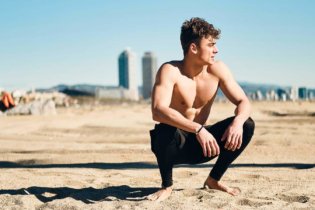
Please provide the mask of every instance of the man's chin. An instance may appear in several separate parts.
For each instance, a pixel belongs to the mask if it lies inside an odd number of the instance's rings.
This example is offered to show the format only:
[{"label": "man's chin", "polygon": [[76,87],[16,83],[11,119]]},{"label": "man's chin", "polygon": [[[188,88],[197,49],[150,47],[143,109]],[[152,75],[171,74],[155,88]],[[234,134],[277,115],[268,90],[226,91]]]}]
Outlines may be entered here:
[{"label": "man's chin", "polygon": [[214,63],[217,62],[213,59],[212,61],[211,59],[208,63],[208,65],[216,64]]}]

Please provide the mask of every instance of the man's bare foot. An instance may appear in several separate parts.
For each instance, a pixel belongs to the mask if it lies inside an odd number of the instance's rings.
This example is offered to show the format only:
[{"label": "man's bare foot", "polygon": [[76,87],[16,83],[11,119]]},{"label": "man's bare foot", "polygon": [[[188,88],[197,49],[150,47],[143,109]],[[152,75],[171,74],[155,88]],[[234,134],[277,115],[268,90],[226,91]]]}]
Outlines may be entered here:
[{"label": "man's bare foot", "polygon": [[170,187],[166,187],[168,188],[163,188],[154,193],[147,196],[147,199],[153,201],[160,201],[164,200],[170,196],[172,192],[172,188]]},{"label": "man's bare foot", "polygon": [[238,188],[233,188],[226,186],[222,184],[218,181],[214,179],[209,176],[208,177],[204,184],[204,188],[209,187],[207,188],[219,190],[225,192],[226,192],[234,196],[238,195],[239,193],[240,195],[241,190]]}]

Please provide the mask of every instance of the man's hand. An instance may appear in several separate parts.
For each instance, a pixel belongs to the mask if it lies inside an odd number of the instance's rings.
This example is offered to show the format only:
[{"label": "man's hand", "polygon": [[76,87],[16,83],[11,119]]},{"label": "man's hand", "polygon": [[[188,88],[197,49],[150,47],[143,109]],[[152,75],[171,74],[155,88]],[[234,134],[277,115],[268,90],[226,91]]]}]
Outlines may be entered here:
[{"label": "man's hand", "polygon": [[203,150],[203,153],[205,157],[209,157],[219,155],[220,151],[220,149],[215,139],[212,134],[208,132],[205,128],[202,128],[198,134],[196,134],[197,139],[199,142]]},{"label": "man's hand", "polygon": [[221,141],[227,140],[224,147],[228,150],[235,151],[236,149],[240,149],[242,142],[243,128],[243,124],[239,123],[234,121],[225,131],[221,139]]},{"label": "man's hand", "polygon": [[172,191],[172,188],[170,187],[165,187],[167,188],[163,188],[154,193],[147,196],[147,199],[153,201],[160,201],[164,200],[170,196]]}]

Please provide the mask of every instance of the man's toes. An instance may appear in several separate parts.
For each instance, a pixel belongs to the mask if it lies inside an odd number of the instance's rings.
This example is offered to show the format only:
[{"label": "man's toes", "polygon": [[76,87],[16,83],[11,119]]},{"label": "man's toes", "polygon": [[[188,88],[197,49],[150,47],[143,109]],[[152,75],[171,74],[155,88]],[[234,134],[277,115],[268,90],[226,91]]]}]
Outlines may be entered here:
[{"label": "man's toes", "polygon": [[233,188],[229,191],[229,195],[230,194],[234,196],[236,196],[240,194],[241,192],[240,188],[236,187],[237,188]]},{"label": "man's toes", "polygon": [[168,195],[164,194],[160,195],[156,200],[158,202],[162,201],[169,197]]},{"label": "man's toes", "polygon": [[152,195],[148,195],[147,198],[149,200],[153,201],[157,199],[157,196],[154,194],[150,194]]}]

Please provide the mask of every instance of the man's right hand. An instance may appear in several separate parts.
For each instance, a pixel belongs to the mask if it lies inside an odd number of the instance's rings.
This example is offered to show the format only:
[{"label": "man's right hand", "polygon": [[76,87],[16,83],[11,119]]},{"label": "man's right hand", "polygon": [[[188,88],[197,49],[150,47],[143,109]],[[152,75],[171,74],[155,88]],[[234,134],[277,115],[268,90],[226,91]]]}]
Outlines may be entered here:
[{"label": "man's right hand", "polygon": [[205,128],[202,128],[199,133],[196,134],[197,139],[202,147],[204,156],[207,157],[215,156],[220,154],[220,149],[215,139],[212,134],[208,132]]}]

